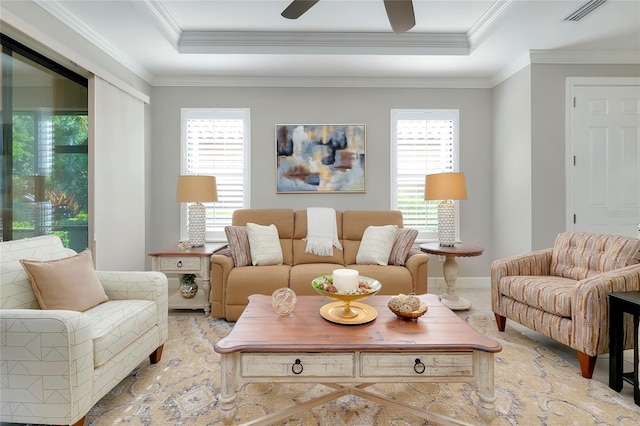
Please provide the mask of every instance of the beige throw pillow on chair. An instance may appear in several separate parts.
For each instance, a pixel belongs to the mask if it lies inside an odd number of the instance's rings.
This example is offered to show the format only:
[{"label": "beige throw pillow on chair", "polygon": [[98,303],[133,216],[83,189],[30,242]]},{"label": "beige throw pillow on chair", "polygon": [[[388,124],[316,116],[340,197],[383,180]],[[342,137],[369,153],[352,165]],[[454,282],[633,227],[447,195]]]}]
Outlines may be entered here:
[{"label": "beige throw pillow on chair", "polygon": [[20,260],[29,278],[36,298],[41,308],[48,310],[61,310],[84,311],[109,300],[98,278],[93,264],[91,251],[87,249],[74,256],[50,261]]}]

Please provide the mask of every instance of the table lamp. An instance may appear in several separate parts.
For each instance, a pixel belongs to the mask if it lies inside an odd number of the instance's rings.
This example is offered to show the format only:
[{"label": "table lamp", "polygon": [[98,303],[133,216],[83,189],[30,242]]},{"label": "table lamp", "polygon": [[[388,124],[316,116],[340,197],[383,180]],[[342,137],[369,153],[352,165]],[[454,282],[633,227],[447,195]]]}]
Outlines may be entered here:
[{"label": "table lamp", "polygon": [[218,200],[217,191],[216,180],[215,176],[187,175],[178,176],[176,202],[182,202],[193,203],[188,205],[188,223],[189,245],[193,247],[203,246],[206,241],[206,208],[201,202],[214,202]]},{"label": "table lamp", "polygon": [[425,185],[424,200],[442,200],[438,205],[438,237],[440,246],[444,246],[451,247],[455,245],[455,210],[453,200],[461,200],[467,198],[467,194],[464,174],[459,172],[448,172],[426,175],[425,180]]}]

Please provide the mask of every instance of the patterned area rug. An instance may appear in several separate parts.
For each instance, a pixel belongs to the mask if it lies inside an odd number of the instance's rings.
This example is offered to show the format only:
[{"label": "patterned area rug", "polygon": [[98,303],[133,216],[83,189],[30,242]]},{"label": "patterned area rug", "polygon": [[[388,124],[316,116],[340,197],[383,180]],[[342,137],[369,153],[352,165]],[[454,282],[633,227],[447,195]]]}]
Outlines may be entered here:
[{"label": "patterned area rug", "polygon": [[[169,315],[169,340],[165,345],[162,361],[155,366],[145,362],[98,403],[87,415],[87,425],[129,424],[134,425],[221,425],[218,409],[217,396],[220,390],[220,370],[219,357],[213,349],[214,343],[229,333],[233,324],[199,315]],[[600,381],[583,379],[576,367],[513,329],[498,333],[493,318],[486,316],[471,316],[466,319],[476,330],[499,341],[504,348],[495,358],[495,380],[498,416],[492,425],[639,425],[640,407],[628,402]],[[429,425],[435,424],[349,394],[276,424],[287,425]],[[473,424],[479,422],[474,405],[476,398],[475,391],[465,384],[400,384],[375,385],[367,389],[411,405]],[[330,392],[328,388],[321,385],[274,384],[247,384],[239,394],[239,406],[235,425]]]}]

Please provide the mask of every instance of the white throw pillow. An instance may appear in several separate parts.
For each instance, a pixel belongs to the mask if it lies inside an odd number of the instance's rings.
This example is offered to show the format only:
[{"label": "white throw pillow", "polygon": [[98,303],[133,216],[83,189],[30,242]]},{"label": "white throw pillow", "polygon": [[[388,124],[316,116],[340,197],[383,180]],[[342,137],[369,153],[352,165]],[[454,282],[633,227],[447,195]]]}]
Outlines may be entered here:
[{"label": "white throw pillow", "polygon": [[366,228],[362,238],[356,258],[356,264],[369,264],[388,265],[389,258],[398,228],[396,225],[385,225],[383,226],[370,226]]},{"label": "white throw pillow", "polygon": [[247,228],[251,255],[252,263],[254,266],[261,265],[279,265],[283,263],[283,258],[282,249],[280,244],[278,230],[274,224],[267,226],[260,225],[253,223],[246,223]]}]

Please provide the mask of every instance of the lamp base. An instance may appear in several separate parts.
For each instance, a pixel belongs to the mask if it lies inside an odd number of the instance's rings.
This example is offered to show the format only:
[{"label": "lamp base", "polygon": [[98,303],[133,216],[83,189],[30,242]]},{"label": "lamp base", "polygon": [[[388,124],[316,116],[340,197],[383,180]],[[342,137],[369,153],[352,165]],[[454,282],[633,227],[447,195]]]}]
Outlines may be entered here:
[{"label": "lamp base", "polygon": [[188,206],[188,223],[189,245],[192,247],[199,247],[204,245],[206,241],[206,207],[200,203],[195,203]]},{"label": "lamp base", "polygon": [[455,211],[454,202],[446,200],[438,204],[438,237],[440,246],[449,247],[453,247],[455,244]]}]

